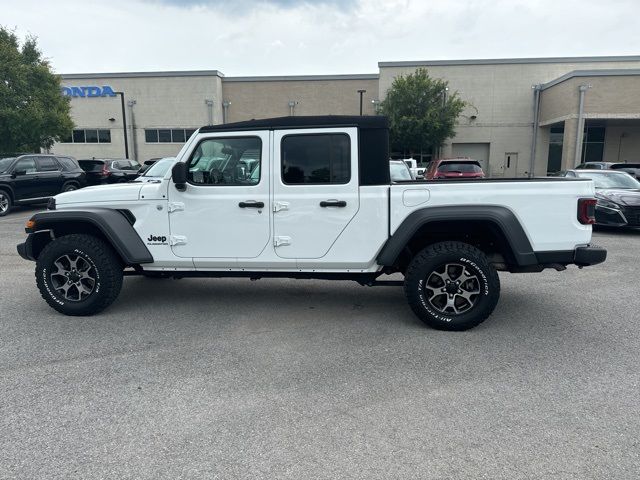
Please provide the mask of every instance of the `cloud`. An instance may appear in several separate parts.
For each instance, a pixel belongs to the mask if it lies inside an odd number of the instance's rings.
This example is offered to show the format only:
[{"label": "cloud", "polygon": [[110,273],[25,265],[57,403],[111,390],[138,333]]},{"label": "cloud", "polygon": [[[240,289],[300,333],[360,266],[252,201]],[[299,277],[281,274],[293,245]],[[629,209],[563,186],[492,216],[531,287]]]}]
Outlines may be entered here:
[{"label": "cloud", "polygon": [[237,0],[230,2],[227,0],[143,0],[149,3],[162,4],[183,8],[200,7],[217,9],[222,8],[235,11],[245,11],[256,8],[260,8],[266,5],[273,6],[277,8],[287,9],[296,8],[303,6],[310,6],[329,5],[340,8],[351,8],[355,6],[357,0]]},{"label": "cloud", "polygon": [[227,75],[263,75],[361,73],[377,72],[377,61],[545,56],[640,54],[640,40],[634,22],[627,21],[640,15],[640,4],[634,0],[611,0],[605,3],[598,0],[356,0],[351,1],[249,0],[226,1],[218,0],[109,0],[58,0],[54,2],[0,0],[3,24],[18,27],[18,34],[32,33],[39,37],[40,47],[58,73],[206,69],[218,69]]}]

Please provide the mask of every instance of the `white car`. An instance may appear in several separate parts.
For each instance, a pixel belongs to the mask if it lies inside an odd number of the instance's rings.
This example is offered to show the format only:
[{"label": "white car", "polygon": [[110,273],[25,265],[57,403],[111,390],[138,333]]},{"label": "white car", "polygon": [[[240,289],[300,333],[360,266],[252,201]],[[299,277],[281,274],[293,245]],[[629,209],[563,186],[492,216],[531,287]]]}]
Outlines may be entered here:
[{"label": "white car", "polygon": [[390,160],[390,180],[393,182],[405,181],[410,180],[415,180],[415,177],[409,168],[406,163],[400,160]]},{"label": "white car", "polygon": [[[203,127],[190,138],[160,182],[109,185],[59,194],[49,205],[50,211],[37,213],[26,223],[27,240],[17,247],[21,257],[36,261],[36,282],[42,296],[51,307],[67,315],[89,315],[101,311],[117,298],[125,275],[186,277],[309,278],[355,281],[363,285],[402,284],[413,312],[432,328],[463,331],[484,321],[496,307],[501,289],[497,271],[538,272],[546,268],[562,270],[572,263],[581,267],[605,261],[606,250],[590,245],[595,202],[593,181],[585,179],[548,178],[390,182],[387,120],[383,117],[326,117],[285,117]],[[380,281],[381,276],[398,273],[405,277],[401,282]],[[200,160],[220,157],[220,161]]]},{"label": "white car", "polygon": [[141,175],[132,182],[140,182],[144,183],[149,182],[161,182],[162,179],[171,168],[176,161],[176,157],[166,157],[157,160]]}]

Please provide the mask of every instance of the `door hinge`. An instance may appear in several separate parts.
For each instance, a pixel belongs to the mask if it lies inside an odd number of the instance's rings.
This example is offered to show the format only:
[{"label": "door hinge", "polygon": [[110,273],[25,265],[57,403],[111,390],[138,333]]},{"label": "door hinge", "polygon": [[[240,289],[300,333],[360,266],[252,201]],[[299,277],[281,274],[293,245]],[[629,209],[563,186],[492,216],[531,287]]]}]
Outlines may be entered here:
[{"label": "door hinge", "polygon": [[171,213],[175,211],[183,211],[184,209],[184,203],[180,202],[171,202],[173,203],[169,203],[167,209],[169,213]]},{"label": "door hinge", "polygon": [[277,236],[275,237],[274,238],[274,246],[277,247],[291,244],[291,238],[287,236]]},{"label": "door hinge", "polygon": [[273,204],[273,212],[278,212],[284,210],[288,210],[289,208],[289,202],[283,202],[275,201]]},{"label": "door hinge", "polygon": [[173,235],[171,236],[170,237],[170,246],[183,245],[187,243],[187,237],[185,236]]}]

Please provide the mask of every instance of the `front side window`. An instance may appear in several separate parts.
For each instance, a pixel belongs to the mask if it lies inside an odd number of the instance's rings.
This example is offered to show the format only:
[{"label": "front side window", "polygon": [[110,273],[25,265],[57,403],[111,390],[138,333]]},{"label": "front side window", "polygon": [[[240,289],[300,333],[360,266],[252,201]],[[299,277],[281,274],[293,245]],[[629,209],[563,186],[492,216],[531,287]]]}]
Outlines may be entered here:
[{"label": "front side window", "polygon": [[349,182],[351,174],[350,143],[349,135],[339,133],[337,134],[323,134],[289,135],[283,138],[281,144],[281,172],[283,183],[291,185],[314,184],[345,184]]},{"label": "front side window", "polygon": [[19,172],[27,174],[36,172],[36,166],[35,161],[33,157],[26,157],[28,158],[23,158],[18,161],[15,166],[14,169],[15,172]]},{"label": "front side window", "polygon": [[259,137],[234,137],[232,138],[214,138],[203,140],[195,150],[189,162],[188,182],[198,185],[245,186],[257,185],[260,180],[259,174],[257,178],[251,174],[259,167],[261,160],[262,143]]}]

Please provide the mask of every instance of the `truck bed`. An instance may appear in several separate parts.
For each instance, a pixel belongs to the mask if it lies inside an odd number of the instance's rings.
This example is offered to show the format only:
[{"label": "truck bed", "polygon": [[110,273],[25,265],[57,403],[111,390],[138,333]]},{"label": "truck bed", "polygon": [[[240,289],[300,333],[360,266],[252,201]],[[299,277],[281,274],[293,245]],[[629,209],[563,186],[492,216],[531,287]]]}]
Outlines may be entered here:
[{"label": "truck bed", "polygon": [[417,210],[434,207],[469,207],[480,204],[485,209],[493,206],[506,208],[512,212],[521,224],[535,252],[571,250],[578,245],[588,244],[591,238],[591,226],[581,224],[577,218],[577,203],[580,198],[593,197],[595,193],[593,183],[587,179],[571,179],[560,177],[543,177],[541,178],[512,178],[420,180],[393,183],[390,188],[390,208],[389,229],[392,236],[408,215]]}]

